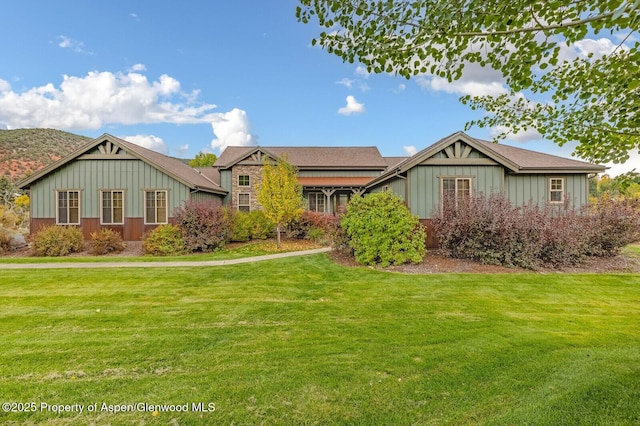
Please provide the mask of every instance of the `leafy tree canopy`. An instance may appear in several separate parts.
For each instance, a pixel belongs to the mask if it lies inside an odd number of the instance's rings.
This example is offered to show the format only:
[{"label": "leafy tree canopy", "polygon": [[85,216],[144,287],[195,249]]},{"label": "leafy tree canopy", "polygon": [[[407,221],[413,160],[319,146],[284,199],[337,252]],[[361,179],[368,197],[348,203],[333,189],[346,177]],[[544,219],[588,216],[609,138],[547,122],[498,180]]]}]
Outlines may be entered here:
[{"label": "leafy tree canopy", "polygon": [[257,200],[263,208],[265,217],[276,225],[277,237],[277,244],[280,248],[280,234],[282,227],[286,225],[301,215],[304,210],[304,202],[302,194],[302,186],[298,184],[297,177],[297,169],[287,161],[286,155],[284,158],[278,158],[275,165],[269,158],[266,158],[264,164],[262,172],[262,182],[259,186],[257,196]]},{"label": "leafy tree canopy", "polygon": [[217,160],[217,156],[213,153],[209,153],[199,152],[195,157],[195,158],[189,161],[189,166],[194,167],[209,167],[213,165]]},{"label": "leafy tree canopy", "polygon": [[[460,99],[474,109],[484,109],[489,115],[466,126],[498,126],[505,131],[497,138],[534,128],[543,136],[561,145],[571,141],[579,142],[576,154],[585,159],[601,162],[625,162],[629,157],[629,151],[640,149],[640,43],[633,39],[640,23],[640,0],[583,0],[572,2],[561,0],[301,0],[295,16],[303,23],[315,21],[327,29],[311,42],[349,62],[360,61],[370,72],[399,74],[407,78],[429,74],[453,81],[461,78],[466,65],[477,64],[500,72],[509,90],[499,96],[466,96]],[[598,35],[613,41],[605,55],[580,55],[570,48]]]}]

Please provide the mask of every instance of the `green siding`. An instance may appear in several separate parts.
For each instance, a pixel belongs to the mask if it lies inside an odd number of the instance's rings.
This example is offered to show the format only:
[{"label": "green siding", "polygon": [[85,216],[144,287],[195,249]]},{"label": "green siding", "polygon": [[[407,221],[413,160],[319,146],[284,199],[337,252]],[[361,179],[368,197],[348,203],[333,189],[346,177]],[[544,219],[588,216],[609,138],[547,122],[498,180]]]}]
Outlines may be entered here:
[{"label": "green siding", "polygon": [[406,200],[406,179],[398,178],[394,178],[384,181],[384,183],[375,187],[370,189],[369,192],[374,193],[381,192],[386,185],[390,190],[401,198]]},{"label": "green siding", "polygon": [[99,190],[125,190],[125,217],[143,217],[143,193],[144,189],[169,190],[169,213],[190,196],[190,188],[178,181],[140,160],[77,160],[65,165],[31,185],[32,214],[34,218],[50,218],[55,217],[55,191],[64,189],[81,190],[81,216],[85,218],[100,218]]},{"label": "green siding", "polygon": [[221,178],[220,186],[224,189],[228,191],[228,193],[223,199],[223,204],[227,205],[231,204],[232,196],[232,170],[220,170],[220,180]]},{"label": "green siding", "polygon": [[570,204],[578,208],[586,204],[588,200],[588,183],[586,174],[580,174],[560,175],[551,174],[547,175],[507,175],[505,183],[505,191],[509,199],[516,205],[532,203],[542,206],[547,205],[549,178],[564,178],[566,184],[565,193]]},{"label": "green siding", "polygon": [[474,195],[480,193],[487,194],[504,190],[504,172],[501,166],[471,166],[416,166],[408,171],[409,198],[407,202],[412,212],[422,218],[430,218],[437,209],[440,202],[440,177],[467,177],[472,178],[473,191]]}]

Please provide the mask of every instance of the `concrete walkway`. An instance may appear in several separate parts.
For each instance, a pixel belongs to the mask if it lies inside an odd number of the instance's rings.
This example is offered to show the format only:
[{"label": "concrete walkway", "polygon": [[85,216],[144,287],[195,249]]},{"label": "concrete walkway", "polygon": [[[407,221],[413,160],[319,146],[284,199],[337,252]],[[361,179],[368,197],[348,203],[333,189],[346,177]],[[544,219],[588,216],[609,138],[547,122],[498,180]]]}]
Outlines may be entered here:
[{"label": "concrete walkway", "polygon": [[223,260],[195,261],[172,261],[128,262],[124,261],[120,262],[76,262],[54,263],[26,263],[0,264],[0,270],[5,269],[68,269],[81,268],[85,269],[90,268],[141,268],[164,267],[194,267],[219,266],[249,263],[290,257],[317,254],[331,251],[330,247],[316,249],[281,253],[260,256]]}]

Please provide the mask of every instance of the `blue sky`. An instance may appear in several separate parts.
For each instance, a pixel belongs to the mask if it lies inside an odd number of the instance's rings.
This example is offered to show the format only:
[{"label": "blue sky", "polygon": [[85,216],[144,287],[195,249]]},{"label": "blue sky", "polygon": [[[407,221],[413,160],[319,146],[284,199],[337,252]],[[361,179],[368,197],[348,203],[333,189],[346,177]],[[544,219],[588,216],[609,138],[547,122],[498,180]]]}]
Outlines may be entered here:
[{"label": "blue sky", "polygon": [[[369,75],[361,66],[346,63],[309,43],[320,30],[313,24],[299,24],[295,17],[296,0],[170,1],[84,1],[18,0],[3,2],[0,46],[4,56],[0,66],[0,129],[49,127],[94,137],[106,132],[170,155],[190,158],[200,151],[217,153],[227,145],[376,146],[384,156],[405,156],[463,128],[467,121],[482,116],[459,103],[458,98],[465,93],[494,93],[504,90],[500,77],[490,70],[474,69],[453,85],[426,75],[412,80],[389,75]],[[573,147],[560,148],[534,134],[515,135],[507,144],[569,157]],[[607,50],[612,43],[602,38],[575,48],[581,52]],[[623,167],[612,169],[612,175],[640,166],[640,156],[635,156]],[[467,132],[472,136],[491,140],[493,130],[474,128]]]}]

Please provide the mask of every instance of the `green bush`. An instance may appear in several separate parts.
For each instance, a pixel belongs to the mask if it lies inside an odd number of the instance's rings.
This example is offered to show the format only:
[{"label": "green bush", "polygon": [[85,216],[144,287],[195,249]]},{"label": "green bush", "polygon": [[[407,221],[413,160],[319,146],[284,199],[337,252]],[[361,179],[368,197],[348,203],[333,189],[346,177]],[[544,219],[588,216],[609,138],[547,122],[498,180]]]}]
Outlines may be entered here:
[{"label": "green bush", "polygon": [[63,226],[53,225],[55,226],[43,227],[35,234],[33,241],[33,248],[36,256],[65,256],[69,254],[82,251],[84,247],[84,239],[80,229],[72,226]]},{"label": "green bush", "polygon": [[426,233],[417,216],[411,214],[408,208],[400,198],[391,192],[383,192],[353,197],[347,206],[347,211],[341,221],[341,225],[344,229],[349,239],[349,244],[354,250],[356,261],[361,264],[368,265],[379,265],[383,267],[411,262],[418,263],[422,261],[425,255],[425,245]]},{"label": "green bush", "polygon": [[91,253],[97,255],[102,255],[113,252],[118,253],[125,249],[120,233],[107,228],[103,228],[98,232],[91,233],[91,239],[90,243],[91,249]]},{"label": "green bush", "polygon": [[233,224],[232,241],[241,242],[248,241],[252,239],[266,239],[274,236],[275,225],[265,216],[263,210],[255,210],[249,213],[245,212],[236,212],[233,216]]},{"label": "green bush", "polygon": [[185,243],[181,230],[178,226],[170,225],[160,225],[152,231],[146,234],[143,240],[143,249],[145,254],[156,256],[167,256],[180,255],[185,253]]},{"label": "green bush", "polygon": [[233,227],[232,235],[231,240],[235,242],[245,242],[251,240],[251,221],[249,213],[239,211],[234,213],[232,217]]},{"label": "green bush", "polygon": [[266,239],[274,236],[275,229],[275,225],[272,221],[267,218],[262,210],[254,210],[249,213],[250,222],[251,226],[251,239]]}]

